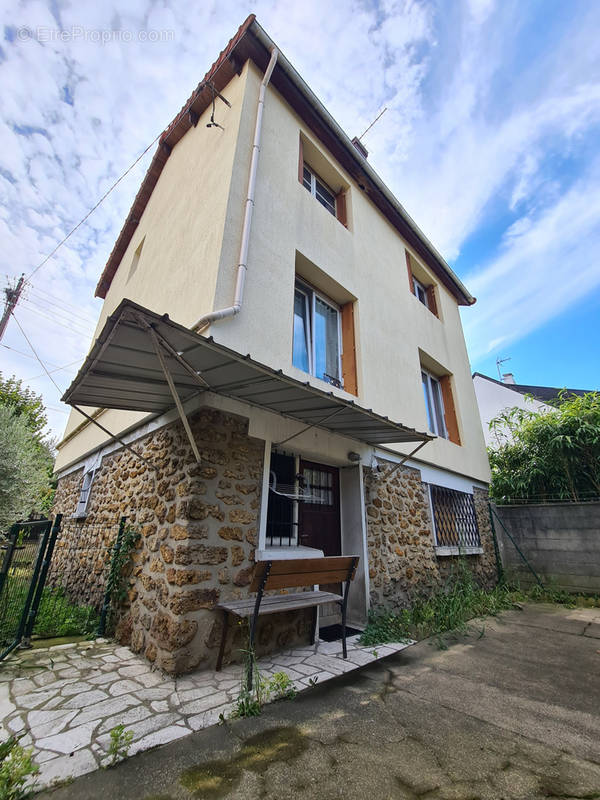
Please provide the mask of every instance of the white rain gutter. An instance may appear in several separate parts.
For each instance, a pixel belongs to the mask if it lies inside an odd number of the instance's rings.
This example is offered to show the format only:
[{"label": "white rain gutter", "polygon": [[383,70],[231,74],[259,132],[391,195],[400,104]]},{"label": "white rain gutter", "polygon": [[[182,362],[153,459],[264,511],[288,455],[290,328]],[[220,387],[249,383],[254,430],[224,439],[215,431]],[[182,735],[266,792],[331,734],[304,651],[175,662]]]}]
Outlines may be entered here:
[{"label": "white rain gutter", "polygon": [[232,306],[211,312],[200,318],[191,328],[195,331],[200,331],[215,321],[237,315],[242,308],[250,236],[253,212],[258,160],[260,149],[262,122],[266,89],[269,82],[279,54],[277,48],[272,47],[270,60],[261,83],[257,108],[255,128],[246,202],[239,257],[235,294]]}]

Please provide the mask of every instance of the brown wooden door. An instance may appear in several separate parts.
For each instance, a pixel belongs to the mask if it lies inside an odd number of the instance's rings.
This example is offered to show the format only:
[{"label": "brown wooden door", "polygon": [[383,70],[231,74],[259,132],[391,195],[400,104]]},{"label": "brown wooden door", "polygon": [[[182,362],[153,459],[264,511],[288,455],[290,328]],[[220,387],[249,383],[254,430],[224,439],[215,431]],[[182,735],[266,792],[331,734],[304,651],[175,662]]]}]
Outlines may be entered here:
[{"label": "brown wooden door", "polygon": [[304,480],[304,491],[315,497],[314,502],[299,502],[299,543],[304,546],[312,547],[322,550],[326,556],[332,556],[341,555],[340,499],[339,484],[339,472],[338,468],[312,462],[300,460],[300,473]]}]

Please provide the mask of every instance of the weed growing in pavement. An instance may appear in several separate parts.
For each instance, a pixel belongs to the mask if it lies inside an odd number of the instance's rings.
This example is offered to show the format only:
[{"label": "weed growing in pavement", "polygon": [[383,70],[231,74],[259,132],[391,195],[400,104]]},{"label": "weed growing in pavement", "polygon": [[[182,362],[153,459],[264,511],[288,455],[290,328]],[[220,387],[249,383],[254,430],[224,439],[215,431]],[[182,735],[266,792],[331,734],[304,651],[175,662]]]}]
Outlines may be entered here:
[{"label": "weed growing in pavement", "polygon": [[125,727],[122,723],[114,727],[110,732],[110,743],[108,751],[108,755],[110,759],[108,766],[110,767],[114,766],[121,761],[127,759],[130,746],[134,735],[133,731],[125,731]]},{"label": "weed growing in pavement", "polygon": [[17,736],[12,736],[0,744],[0,800],[22,800],[28,797],[33,793],[35,786],[35,780],[27,781],[39,772],[39,768],[33,761],[33,750],[24,748],[19,744],[19,740],[24,734]]}]

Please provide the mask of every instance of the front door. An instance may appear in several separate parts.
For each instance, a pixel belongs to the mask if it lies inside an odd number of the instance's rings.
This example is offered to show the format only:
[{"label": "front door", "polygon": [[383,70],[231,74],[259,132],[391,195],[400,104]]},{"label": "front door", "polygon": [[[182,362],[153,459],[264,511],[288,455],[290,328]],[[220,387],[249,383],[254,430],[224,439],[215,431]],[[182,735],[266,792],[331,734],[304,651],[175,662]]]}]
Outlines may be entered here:
[{"label": "front door", "polygon": [[299,503],[299,544],[323,550],[325,556],[341,555],[340,499],[339,482],[339,469],[314,462],[300,460],[300,474],[303,478],[304,492],[310,495],[310,501]]}]

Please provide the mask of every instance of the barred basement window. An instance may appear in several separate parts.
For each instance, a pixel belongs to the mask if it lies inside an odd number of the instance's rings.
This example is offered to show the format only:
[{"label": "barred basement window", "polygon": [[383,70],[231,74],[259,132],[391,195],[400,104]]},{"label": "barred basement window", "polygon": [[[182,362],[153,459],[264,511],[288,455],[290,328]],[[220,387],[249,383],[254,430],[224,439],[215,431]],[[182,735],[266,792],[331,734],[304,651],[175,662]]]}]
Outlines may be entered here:
[{"label": "barred basement window", "polygon": [[430,485],[430,493],[434,524],[436,544],[439,547],[480,547],[481,543],[475,510],[473,495],[463,492],[435,485]]}]

